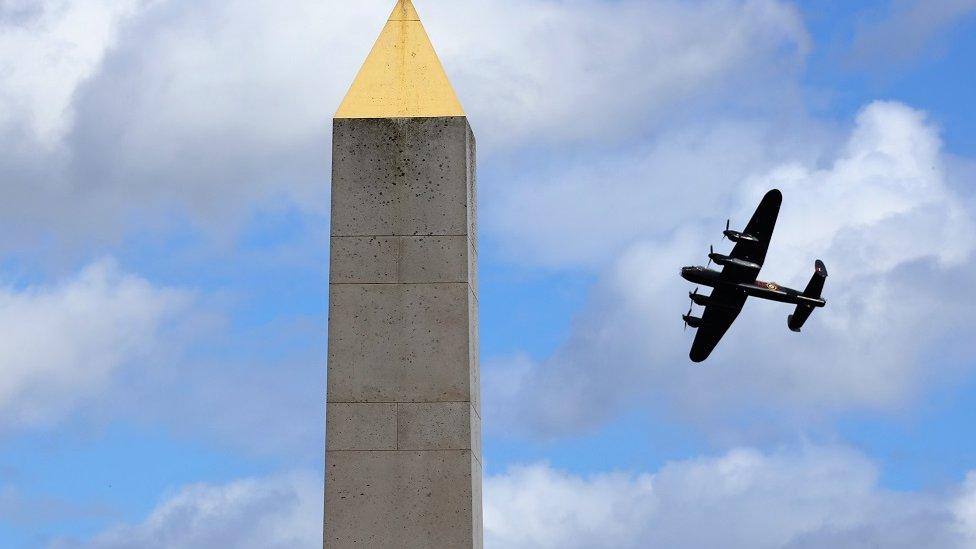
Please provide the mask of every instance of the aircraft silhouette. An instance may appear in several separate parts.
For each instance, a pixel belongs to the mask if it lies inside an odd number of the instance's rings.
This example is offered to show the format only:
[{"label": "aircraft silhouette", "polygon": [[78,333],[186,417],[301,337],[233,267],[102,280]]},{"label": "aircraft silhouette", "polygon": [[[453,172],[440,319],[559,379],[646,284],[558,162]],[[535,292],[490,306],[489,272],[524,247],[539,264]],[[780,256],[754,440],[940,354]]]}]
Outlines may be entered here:
[{"label": "aircraft silhouette", "polygon": [[[765,195],[743,232],[730,230],[731,220],[727,222],[724,236],[736,244],[728,256],[716,253],[712,247],[709,254],[709,266],[683,267],[680,275],[689,282],[714,288],[709,296],[698,294],[698,288],[689,294],[692,304],[687,314],[682,316],[686,327],[690,326],[698,330],[689,355],[693,362],[702,362],[707,358],[737,317],[749,296],[796,305],[796,311],[788,316],[787,323],[790,330],[798,333],[815,308],[825,306],[826,302],[821,296],[827,272],[822,260],[815,261],[815,272],[803,293],[774,283],[758,281],[757,277],[763,265],[782,201],[782,193],[774,188]],[[705,306],[702,317],[691,316],[694,305]],[[722,266],[722,271],[710,269],[712,262]]]}]

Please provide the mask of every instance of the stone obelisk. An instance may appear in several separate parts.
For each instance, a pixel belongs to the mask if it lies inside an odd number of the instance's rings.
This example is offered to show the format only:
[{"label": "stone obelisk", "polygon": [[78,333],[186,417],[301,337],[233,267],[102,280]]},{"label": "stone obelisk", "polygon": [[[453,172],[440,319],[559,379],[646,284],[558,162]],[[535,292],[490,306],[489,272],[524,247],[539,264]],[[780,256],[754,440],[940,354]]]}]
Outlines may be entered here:
[{"label": "stone obelisk", "polygon": [[410,0],[399,1],[334,118],[331,229],[326,477],[324,544],[325,548],[482,548],[481,474],[475,215],[475,141],[463,110]]}]

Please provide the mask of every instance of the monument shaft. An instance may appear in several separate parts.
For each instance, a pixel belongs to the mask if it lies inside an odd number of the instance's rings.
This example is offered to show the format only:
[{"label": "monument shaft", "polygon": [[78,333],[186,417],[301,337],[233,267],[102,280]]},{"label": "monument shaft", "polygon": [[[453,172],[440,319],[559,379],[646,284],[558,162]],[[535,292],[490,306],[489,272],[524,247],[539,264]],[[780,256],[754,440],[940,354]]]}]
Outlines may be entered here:
[{"label": "monument shaft", "polygon": [[327,417],[326,547],[470,547],[481,546],[481,475],[476,274],[474,140],[465,117],[335,120],[334,127]]},{"label": "monument shaft", "polygon": [[[334,120],[330,276],[325,526],[325,548],[456,548],[482,546],[480,426],[476,262],[475,139],[409,1],[401,0]],[[403,65],[427,55],[420,68]],[[404,48],[424,55],[402,55]],[[427,90],[433,81],[440,89]]]}]

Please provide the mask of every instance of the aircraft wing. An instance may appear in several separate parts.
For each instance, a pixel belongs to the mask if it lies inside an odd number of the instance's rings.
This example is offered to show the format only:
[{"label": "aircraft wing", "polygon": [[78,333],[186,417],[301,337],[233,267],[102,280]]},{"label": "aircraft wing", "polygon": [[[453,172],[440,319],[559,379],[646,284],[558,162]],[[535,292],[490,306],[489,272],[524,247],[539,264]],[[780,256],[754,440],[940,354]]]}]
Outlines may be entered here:
[{"label": "aircraft wing", "polygon": [[[782,193],[774,188],[765,195],[743,232],[756,237],[758,242],[743,241],[737,242],[729,256],[731,257],[745,260],[762,266],[764,262],[776,222],[782,201]],[[724,267],[722,273],[737,282],[754,281],[757,274],[754,270],[746,269],[731,264]]]},{"label": "aircraft wing", "polygon": [[712,291],[710,298],[714,303],[707,306],[702,316],[702,322],[697,331],[690,353],[690,357],[693,362],[701,362],[705,360],[722,338],[739,314],[748,296],[737,290],[725,288],[717,288]]}]

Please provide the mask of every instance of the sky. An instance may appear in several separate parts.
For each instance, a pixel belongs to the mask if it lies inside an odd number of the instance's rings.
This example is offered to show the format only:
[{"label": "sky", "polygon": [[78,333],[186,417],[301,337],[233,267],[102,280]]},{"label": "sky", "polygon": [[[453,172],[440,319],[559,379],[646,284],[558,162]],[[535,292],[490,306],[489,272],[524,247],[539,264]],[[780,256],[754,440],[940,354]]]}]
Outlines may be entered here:
[{"label": "sky", "polygon": [[[976,0],[414,0],[478,138],[485,546],[491,548],[976,548],[976,311]],[[393,0],[4,0],[0,2],[0,548],[308,548],[321,546],[331,118],[392,7]],[[686,359],[693,333],[681,323],[692,287],[677,276],[680,266],[704,263],[709,244],[722,252],[725,219],[742,228],[765,190],[781,188],[785,199],[762,278],[803,288],[818,257],[827,264],[826,308],[816,311],[799,336],[786,329],[787,306],[752,299],[710,360],[698,366]]]}]

